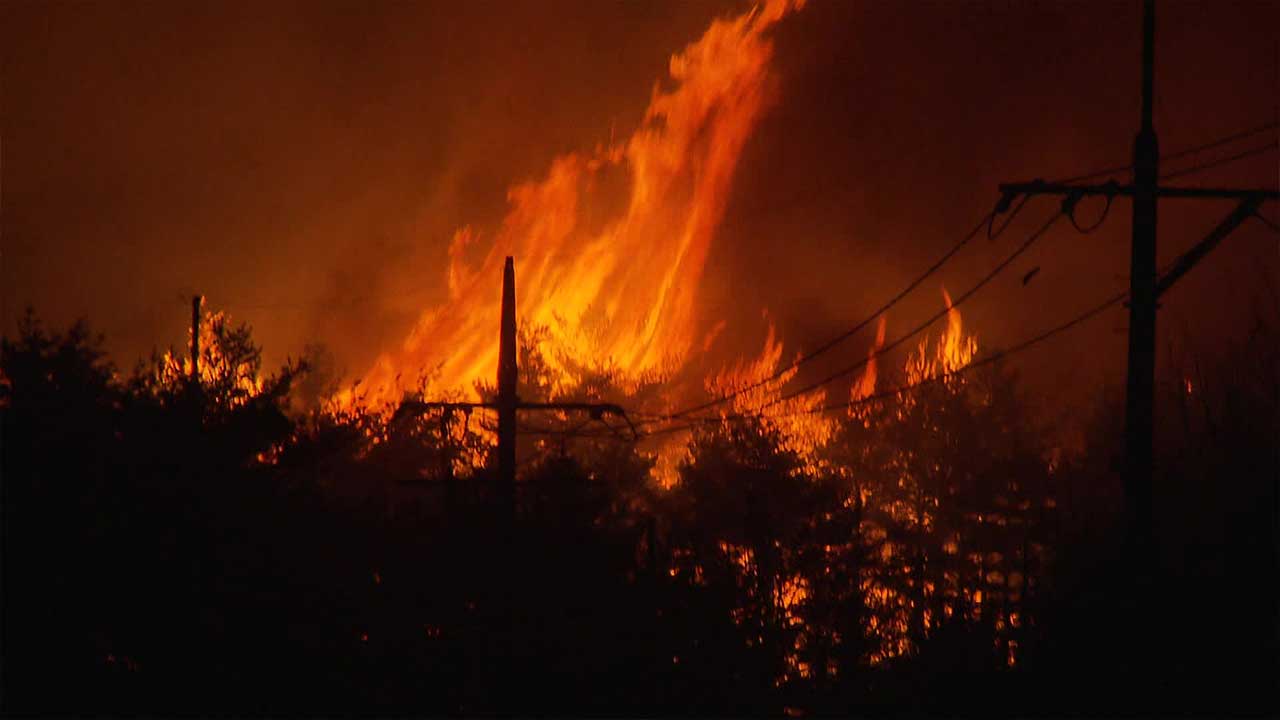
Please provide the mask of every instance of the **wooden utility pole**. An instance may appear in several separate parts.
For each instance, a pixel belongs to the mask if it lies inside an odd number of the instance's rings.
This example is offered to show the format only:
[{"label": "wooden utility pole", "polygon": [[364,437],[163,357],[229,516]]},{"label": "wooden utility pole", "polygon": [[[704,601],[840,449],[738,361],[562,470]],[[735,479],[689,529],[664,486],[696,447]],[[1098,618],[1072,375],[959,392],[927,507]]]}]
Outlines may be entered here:
[{"label": "wooden utility pole", "polygon": [[513,504],[515,491],[516,433],[517,386],[518,382],[515,283],[513,257],[507,257],[504,262],[497,381],[498,440],[498,472],[499,492],[506,504]]},{"label": "wooden utility pole", "polygon": [[1155,13],[1153,0],[1143,0],[1142,97],[1141,124],[1133,145],[1134,176],[1133,181],[1131,260],[1130,271],[1130,309],[1126,395],[1125,436],[1125,487],[1126,509],[1130,517],[1129,527],[1136,547],[1145,547],[1150,538],[1152,483],[1156,311],[1156,255],[1158,140],[1153,124],[1154,44]]},{"label": "wooden utility pole", "polygon": [[[1277,191],[1260,189],[1196,188],[1159,186],[1159,145],[1153,122],[1155,0],[1144,0],[1141,95],[1142,99],[1140,126],[1133,145],[1133,184],[1072,185],[1040,181],[1000,184],[1006,207],[1015,196],[1048,194],[1065,196],[1064,209],[1072,213],[1076,199],[1093,195],[1131,197],[1133,202],[1129,305],[1130,311],[1126,393],[1124,484],[1128,534],[1131,546],[1143,559],[1145,569],[1150,569],[1153,559],[1152,513],[1154,386],[1157,299],[1254,211],[1261,202],[1279,198]],[[1180,257],[1167,275],[1157,278],[1156,260],[1157,200],[1163,198],[1235,199],[1240,205],[1195,247]]]},{"label": "wooden utility pole", "polygon": [[200,350],[199,345],[200,321],[200,313],[202,302],[202,295],[195,295],[192,300],[191,337],[191,358],[192,362],[191,377],[192,381],[196,383],[200,382],[199,363]]},{"label": "wooden utility pole", "polygon": [[[474,408],[496,409],[498,413],[497,466],[497,492],[510,519],[514,521],[516,513],[516,495],[515,474],[517,434],[517,412],[523,410],[564,411],[586,411],[592,418],[602,419],[605,414],[613,414],[623,418],[631,428],[633,436],[638,436],[624,410],[616,404],[602,403],[533,403],[520,401],[517,393],[518,379],[515,279],[513,257],[507,257],[504,262],[496,398],[491,402],[427,402],[408,400],[402,402],[393,416],[393,420],[408,414],[418,414],[438,410],[446,414],[458,408],[467,414]],[[448,442],[447,436],[442,426],[442,442]]]}]

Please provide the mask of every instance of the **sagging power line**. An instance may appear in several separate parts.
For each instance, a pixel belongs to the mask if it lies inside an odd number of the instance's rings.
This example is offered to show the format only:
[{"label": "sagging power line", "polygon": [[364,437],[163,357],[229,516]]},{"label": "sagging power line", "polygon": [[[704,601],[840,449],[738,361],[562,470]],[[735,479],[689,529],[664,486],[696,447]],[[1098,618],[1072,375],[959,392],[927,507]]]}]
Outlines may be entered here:
[{"label": "sagging power line", "polygon": [[1026,350],[1091,319],[1122,302],[1127,296],[1127,292],[1121,292],[1065,322],[1009,347],[949,371],[933,375],[914,383],[897,386],[856,399],[787,413],[767,414],[758,412],[733,414],[711,417],[689,418],[687,423],[648,432],[648,436],[690,430],[702,425],[736,421],[770,419],[774,420],[847,410],[891,398],[926,387],[951,378],[958,377]]},{"label": "sagging power line", "polygon": [[[742,413],[685,419],[687,423],[647,432],[646,435],[656,435],[693,429],[701,425],[744,420],[781,419],[850,409],[893,397],[935,384],[939,381],[963,375],[1029,349],[1075,327],[1124,302],[1128,296],[1128,291],[1122,291],[1064,322],[1029,338],[947,372],[927,377],[918,382],[899,386],[847,401],[788,413]],[[1162,266],[1160,270],[1160,284],[1167,289],[1184,272],[1177,269],[1194,262],[1193,258],[1201,252],[1198,244]]]},{"label": "sagging power line", "polygon": [[[908,332],[887,343],[879,352],[886,352],[905,342],[921,332],[974,295],[1007,268],[1041,238],[1065,212],[1059,212],[1050,217],[1045,223],[974,285],[956,298],[950,307],[934,314]],[[801,388],[771,400],[755,410],[761,411],[777,404],[809,393],[850,375],[867,364],[871,358],[863,358]],[[774,381],[801,363],[797,361],[761,380],[702,404],[690,410],[669,414],[662,419],[676,420],[735,398],[749,391],[763,386]],[[859,324],[864,324],[877,318],[878,314]]]},{"label": "sagging power line", "polygon": [[[767,384],[829,352],[870,325],[900,302],[946,264],[986,226],[988,239],[996,239],[1005,231],[1030,199],[1030,195],[1024,195],[1020,203],[1010,211],[1014,198],[1003,195],[993,210],[983,217],[973,229],[944,252],[938,259],[881,306],[848,329],[842,332],[768,376],[748,385],[704,402],[669,413],[665,417],[684,417],[730,401]],[[1280,126],[1272,121],[1195,146],[1163,156],[1162,160],[1174,160],[1227,145]],[[1272,143],[1260,149],[1256,149],[1227,158],[1209,162],[1178,172],[1182,174],[1190,174],[1229,163],[1275,147]],[[1104,177],[1133,169],[1133,164],[1127,164],[1051,182],[1063,184]],[[1091,232],[1099,226],[1105,218],[1105,209],[1103,217],[1090,227],[1084,228],[1077,224],[1073,213],[1069,216],[1076,229],[1082,232]],[[998,229],[992,225],[1000,214],[1008,214]]]},{"label": "sagging power line", "polygon": [[[1161,155],[1160,160],[1164,162],[1180,159],[1204,151],[1218,148],[1249,137],[1280,127],[1280,123],[1271,121],[1225,136],[1221,138],[1165,155]],[[1066,183],[1075,183],[1104,178],[1133,170],[1134,165],[1130,163],[1098,170],[1068,178],[1059,179],[1053,182]]]}]

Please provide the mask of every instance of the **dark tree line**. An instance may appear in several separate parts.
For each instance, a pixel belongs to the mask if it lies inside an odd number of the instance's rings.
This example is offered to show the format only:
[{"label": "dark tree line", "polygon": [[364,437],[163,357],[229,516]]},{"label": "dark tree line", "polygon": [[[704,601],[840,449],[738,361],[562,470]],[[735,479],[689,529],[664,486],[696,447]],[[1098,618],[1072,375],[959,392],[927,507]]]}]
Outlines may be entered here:
[{"label": "dark tree line", "polygon": [[[1265,321],[1217,367],[1177,368],[1160,408],[1159,557],[1154,572],[1141,574],[1123,548],[1115,399],[1104,399],[1079,448],[1052,448],[1008,369],[991,367],[858,408],[836,420],[833,438],[816,452],[798,450],[778,425],[762,420],[711,423],[694,431],[670,489],[653,482],[653,456],[616,434],[567,416],[545,418],[521,459],[517,518],[507,522],[489,470],[490,420],[482,412],[393,416],[356,405],[299,402],[299,388],[315,382],[307,362],[290,363],[266,377],[248,328],[210,316],[198,383],[178,353],[157,355],[121,377],[83,323],[52,333],[29,315],[0,349],[0,469],[3,473],[3,709],[7,712],[414,712],[420,714],[1029,714],[1075,712],[1275,712],[1278,642],[1277,476],[1280,471],[1280,333]],[[641,404],[659,391],[659,378],[625,381],[617,369],[542,357],[535,332],[521,345],[521,397]]]}]

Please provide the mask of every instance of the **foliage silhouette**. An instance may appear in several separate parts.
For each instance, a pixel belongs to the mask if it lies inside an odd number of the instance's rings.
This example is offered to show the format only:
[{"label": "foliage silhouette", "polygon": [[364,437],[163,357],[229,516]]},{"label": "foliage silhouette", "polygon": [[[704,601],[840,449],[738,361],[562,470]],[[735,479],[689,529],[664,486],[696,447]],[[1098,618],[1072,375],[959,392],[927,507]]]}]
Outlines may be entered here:
[{"label": "foliage silhouette", "polygon": [[[842,420],[815,462],[801,457],[767,423],[730,421],[698,430],[670,490],[654,482],[652,454],[607,432],[573,432],[585,419],[566,414],[530,419],[548,431],[523,438],[518,521],[505,527],[494,510],[487,417],[433,414],[398,418],[358,405],[297,400],[316,391],[306,362],[290,362],[266,378],[249,328],[208,314],[200,383],[192,383],[178,351],[156,356],[122,380],[84,322],[50,333],[29,312],[0,347],[0,466],[3,471],[3,711],[16,713],[349,712],[492,715],[523,714],[1030,714],[1076,712],[1273,712],[1278,650],[1276,497],[1280,332],[1265,303],[1253,334],[1220,355],[1171,364],[1160,414],[1160,572],[1142,580],[1121,545],[1114,397],[1102,400],[1078,450],[1052,447],[1008,369],[996,367],[869,406]],[[522,398],[638,404],[661,393],[660,378],[627,378],[612,367],[543,357],[536,330],[522,337]]]}]

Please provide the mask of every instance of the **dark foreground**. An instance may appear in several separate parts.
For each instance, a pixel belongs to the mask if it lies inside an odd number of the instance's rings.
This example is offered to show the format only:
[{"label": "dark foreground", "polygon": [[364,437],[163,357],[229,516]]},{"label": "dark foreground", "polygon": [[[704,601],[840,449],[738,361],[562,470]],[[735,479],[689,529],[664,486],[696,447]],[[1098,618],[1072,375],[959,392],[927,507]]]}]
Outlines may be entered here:
[{"label": "dark foreground", "polygon": [[[388,425],[377,416],[298,405],[307,368],[287,366],[256,391],[237,386],[238,376],[259,370],[249,335],[219,327],[208,362],[224,366],[197,388],[154,363],[115,380],[86,332],[51,333],[30,325],[3,348],[3,710],[7,713],[272,713],[846,715],[1276,714],[1280,615],[1277,611],[1278,344],[1273,326],[1237,349],[1221,372],[1203,371],[1191,393],[1175,381],[1161,403],[1156,551],[1135,559],[1123,541],[1119,480],[1112,470],[1117,418],[1104,400],[1079,449],[1057,453],[1018,398],[1012,377],[1000,370],[875,406],[859,419],[844,418],[819,467],[806,462],[765,424],[716,425],[697,431],[675,490],[660,490],[648,480],[649,461],[629,443],[579,432],[527,438],[515,519],[491,481],[475,426],[427,415]],[[602,374],[581,378],[576,396],[630,402]],[[537,398],[536,357],[524,358],[522,398]]]}]

